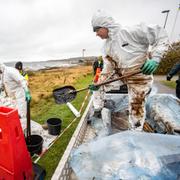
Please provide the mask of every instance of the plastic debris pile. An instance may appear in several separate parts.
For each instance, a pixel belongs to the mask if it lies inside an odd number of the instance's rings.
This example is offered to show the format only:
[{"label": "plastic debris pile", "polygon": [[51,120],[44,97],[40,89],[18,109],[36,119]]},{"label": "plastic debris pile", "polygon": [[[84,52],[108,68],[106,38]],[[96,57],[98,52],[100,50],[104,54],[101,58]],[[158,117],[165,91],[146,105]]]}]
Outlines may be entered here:
[{"label": "plastic debris pile", "polygon": [[[106,96],[106,102],[101,114],[102,118],[96,118],[91,115],[90,118],[92,127],[96,135],[92,139],[73,150],[71,154],[70,164],[78,179],[82,180],[86,179],[87,180],[95,179],[100,180],[113,180],[126,179],[130,180],[139,179],[180,179],[180,154],[179,150],[180,144],[180,137],[178,133],[174,133],[173,128],[179,128],[180,122],[180,102],[176,97],[168,94],[158,94],[149,96],[146,107],[147,113],[146,122],[148,122],[156,133],[152,133],[129,131],[127,130],[128,124],[128,95],[126,94],[121,95],[115,94]],[[119,133],[113,134],[113,125],[119,126],[121,123],[119,130],[126,130]],[[167,132],[167,128],[164,124],[168,124],[172,131]],[[167,133],[176,135],[167,135]]]},{"label": "plastic debris pile", "polygon": [[179,130],[180,132],[180,100],[174,96],[167,94],[156,94],[158,95],[150,96],[148,99],[146,107],[147,113],[147,121],[156,132],[161,133],[165,133],[174,134],[174,130]]},{"label": "plastic debris pile", "polygon": [[136,132],[132,131],[125,131],[93,141],[81,145],[71,153],[70,164],[72,168],[79,180],[89,180],[93,179],[102,180],[100,179],[107,180],[130,179],[176,179],[180,178],[180,154],[179,150],[180,144],[180,138],[177,136],[157,134]]}]

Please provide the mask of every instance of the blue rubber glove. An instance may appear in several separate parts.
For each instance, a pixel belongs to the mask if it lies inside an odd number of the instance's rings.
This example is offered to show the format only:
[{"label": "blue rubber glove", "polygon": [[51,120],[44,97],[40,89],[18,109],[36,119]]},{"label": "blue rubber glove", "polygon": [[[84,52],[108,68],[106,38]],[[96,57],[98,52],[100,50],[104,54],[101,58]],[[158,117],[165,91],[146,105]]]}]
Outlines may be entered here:
[{"label": "blue rubber glove", "polygon": [[27,90],[25,92],[25,97],[27,102],[30,102],[31,98],[30,92],[31,91]]},{"label": "blue rubber glove", "polygon": [[91,91],[97,91],[100,87],[101,86],[96,86],[93,84],[89,85],[90,92]]},{"label": "blue rubber glove", "polygon": [[159,63],[152,59],[150,59],[146,60],[146,61],[141,68],[143,74],[149,75],[154,73],[156,70],[159,64]]}]

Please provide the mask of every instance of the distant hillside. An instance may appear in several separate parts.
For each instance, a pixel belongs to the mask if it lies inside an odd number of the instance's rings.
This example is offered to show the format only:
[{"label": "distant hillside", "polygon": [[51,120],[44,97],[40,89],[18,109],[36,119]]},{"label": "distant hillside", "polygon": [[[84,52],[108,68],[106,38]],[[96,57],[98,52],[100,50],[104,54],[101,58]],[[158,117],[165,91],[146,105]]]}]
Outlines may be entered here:
[{"label": "distant hillside", "polygon": [[[92,62],[98,57],[92,56],[88,56],[90,57],[78,57],[66,59],[58,59],[54,60],[40,61],[27,62],[23,62],[23,65],[26,70],[31,71],[35,71],[45,69],[57,68],[62,67],[70,67],[75,66],[81,64],[92,64]],[[7,63],[4,64],[11,67],[14,67],[16,62],[9,62]]]}]

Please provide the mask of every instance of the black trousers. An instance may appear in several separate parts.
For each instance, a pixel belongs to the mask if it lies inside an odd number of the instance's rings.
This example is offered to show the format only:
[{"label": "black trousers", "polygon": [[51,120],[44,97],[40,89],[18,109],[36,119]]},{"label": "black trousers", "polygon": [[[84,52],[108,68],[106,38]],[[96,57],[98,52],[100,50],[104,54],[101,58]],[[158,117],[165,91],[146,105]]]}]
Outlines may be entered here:
[{"label": "black trousers", "polygon": [[176,95],[180,100],[180,79],[176,81]]}]

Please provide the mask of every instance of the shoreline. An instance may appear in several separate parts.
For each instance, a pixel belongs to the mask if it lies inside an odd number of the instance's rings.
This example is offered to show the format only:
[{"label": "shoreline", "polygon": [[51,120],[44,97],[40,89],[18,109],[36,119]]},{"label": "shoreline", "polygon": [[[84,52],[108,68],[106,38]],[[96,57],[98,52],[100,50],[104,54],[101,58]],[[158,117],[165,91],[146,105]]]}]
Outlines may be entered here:
[{"label": "shoreline", "polygon": [[[97,58],[92,56],[93,57],[76,58],[72,58],[64,60],[53,60],[43,61],[27,62],[22,61],[24,70],[27,71],[35,71],[47,69],[56,68],[61,68],[71,67],[79,65],[93,64],[91,63]],[[16,62],[8,62],[4,64],[10,67],[14,67]]]}]

